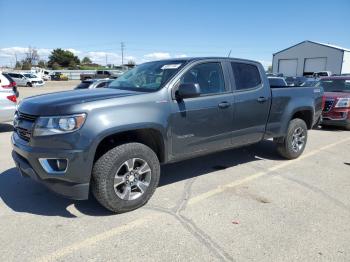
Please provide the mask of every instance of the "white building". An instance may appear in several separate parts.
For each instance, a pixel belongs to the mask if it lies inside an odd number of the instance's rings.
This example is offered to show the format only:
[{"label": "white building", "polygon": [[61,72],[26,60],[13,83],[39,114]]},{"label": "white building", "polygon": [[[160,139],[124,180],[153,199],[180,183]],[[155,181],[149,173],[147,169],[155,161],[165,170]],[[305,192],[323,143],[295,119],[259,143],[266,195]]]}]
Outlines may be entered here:
[{"label": "white building", "polygon": [[298,76],[309,75],[318,71],[330,71],[334,74],[341,74],[350,73],[350,49],[348,49],[332,45],[309,41],[304,41],[302,42],[290,47],[273,54],[272,70],[274,74],[283,73],[284,76]]}]

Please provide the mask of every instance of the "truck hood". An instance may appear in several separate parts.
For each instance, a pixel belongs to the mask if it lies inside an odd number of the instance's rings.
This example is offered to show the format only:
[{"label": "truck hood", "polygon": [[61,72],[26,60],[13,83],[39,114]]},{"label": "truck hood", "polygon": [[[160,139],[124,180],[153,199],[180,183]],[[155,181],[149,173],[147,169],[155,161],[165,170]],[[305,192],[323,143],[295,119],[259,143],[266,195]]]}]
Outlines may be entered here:
[{"label": "truck hood", "polygon": [[18,106],[18,110],[22,113],[33,115],[37,115],[46,116],[52,115],[67,114],[71,113],[70,109],[76,105],[94,101],[117,98],[128,96],[143,94],[140,92],[103,88],[100,89],[78,90],[58,92],[54,93],[35,96],[24,99]]},{"label": "truck hood", "polygon": [[350,98],[350,93],[344,92],[324,92],[324,96],[327,98]]}]

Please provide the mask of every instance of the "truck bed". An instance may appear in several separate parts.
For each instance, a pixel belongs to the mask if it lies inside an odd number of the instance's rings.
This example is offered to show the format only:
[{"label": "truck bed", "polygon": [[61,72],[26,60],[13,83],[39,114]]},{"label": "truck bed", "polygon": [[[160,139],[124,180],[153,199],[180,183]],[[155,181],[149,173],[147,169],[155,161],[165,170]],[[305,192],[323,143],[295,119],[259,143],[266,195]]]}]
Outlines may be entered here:
[{"label": "truck bed", "polygon": [[[293,119],[294,112],[302,110],[310,111],[314,113],[309,115],[310,120],[308,124],[308,128],[312,128],[322,114],[322,100],[323,90],[318,87],[307,87],[296,86],[292,87],[271,88],[271,93],[272,101],[268,121],[266,127],[265,139],[282,136],[286,131],[289,122],[292,117]],[[310,99],[311,96],[314,99]]]}]

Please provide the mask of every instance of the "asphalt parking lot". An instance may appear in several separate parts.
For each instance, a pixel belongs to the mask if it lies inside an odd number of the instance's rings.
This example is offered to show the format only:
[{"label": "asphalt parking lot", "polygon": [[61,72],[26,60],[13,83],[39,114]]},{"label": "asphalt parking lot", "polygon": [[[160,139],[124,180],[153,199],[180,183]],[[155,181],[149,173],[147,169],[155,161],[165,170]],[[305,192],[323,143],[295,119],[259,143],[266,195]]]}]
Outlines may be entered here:
[{"label": "asphalt parking lot", "polygon": [[[119,215],[115,215],[103,209],[92,199],[88,201],[74,201],[65,199],[52,193],[33,180],[21,178],[12,161],[10,139],[12,127],[8,124],[1,124],[0,129],[0,241],[0,261],[166,261],[350,261],[350,132],[337,129],[310,130],[306,151],[298,160],[285,161],[279,157],[272,142],[267,141],[248,147],[218,153],[162,167],[162,175],[159,187],[147,205],[135,211]],[[51,82],[41,88],[20,88],[21,98],[35,94],[71,89],[77,82]]]}]

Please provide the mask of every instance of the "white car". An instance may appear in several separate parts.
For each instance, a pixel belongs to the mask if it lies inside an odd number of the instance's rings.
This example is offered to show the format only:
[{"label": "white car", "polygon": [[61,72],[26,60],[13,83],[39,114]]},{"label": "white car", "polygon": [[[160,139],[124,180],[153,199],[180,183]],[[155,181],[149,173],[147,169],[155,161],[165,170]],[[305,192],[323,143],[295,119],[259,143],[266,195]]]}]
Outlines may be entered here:
[{"label": "white car", "polygon": [[7,91],[10,89],[6,88],[10,86],[10,81],[3,75],[1,71],[0,72],[0,91]]},{"label": "white car", "polygon": [[8,73],[9,76],[16,82],[18,86],[26,86],[30,87],[35,86],[42,86],[45,84],[43,80],[35,75],[30,73]]},{"label": "white car", "polygon": [[12,91],[6,90],[8,91],[0,91],[0,123],[5,122],[12,121],[16,110],[17,100],[15,93]]}]

